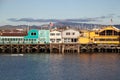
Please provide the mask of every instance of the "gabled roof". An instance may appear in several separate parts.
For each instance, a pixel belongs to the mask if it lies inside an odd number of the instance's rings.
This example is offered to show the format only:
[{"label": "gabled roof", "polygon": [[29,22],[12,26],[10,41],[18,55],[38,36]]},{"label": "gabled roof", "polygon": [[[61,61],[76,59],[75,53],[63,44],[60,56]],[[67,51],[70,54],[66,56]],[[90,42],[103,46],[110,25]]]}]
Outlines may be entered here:
[{"label": "gabled roof", "polygon": [[120,25],[114,25],[114,26],[120,30]]},{"label": "gabled roof", "polygon": [[101,32],[105,30],[114,30],[118,32],[119,32],[120,29],[119,29],[114,26],[106,26],[108,27],[104,27],[100,29],[99,28],[99,32]]}]

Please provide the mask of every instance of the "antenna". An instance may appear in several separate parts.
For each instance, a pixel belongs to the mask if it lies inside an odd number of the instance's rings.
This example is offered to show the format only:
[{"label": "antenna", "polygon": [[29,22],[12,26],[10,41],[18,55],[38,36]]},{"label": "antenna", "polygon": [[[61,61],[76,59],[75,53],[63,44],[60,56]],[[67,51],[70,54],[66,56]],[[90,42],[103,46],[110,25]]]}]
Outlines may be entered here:
[{"label": "antenna", "polygon": [[111,17],[110,24],[111,22],[111,27],[113,25],[113,21]]}]

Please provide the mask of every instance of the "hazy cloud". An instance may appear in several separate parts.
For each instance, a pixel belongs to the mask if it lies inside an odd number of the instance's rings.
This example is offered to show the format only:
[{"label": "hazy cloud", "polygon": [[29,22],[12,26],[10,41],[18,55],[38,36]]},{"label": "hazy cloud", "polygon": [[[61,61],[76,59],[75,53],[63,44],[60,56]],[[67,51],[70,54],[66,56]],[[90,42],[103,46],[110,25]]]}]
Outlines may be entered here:
[{"label": "hazy cloud", "polygon": [[[22,18],[18,19],[16,18],[12,18],[8,19],[9,21],[16,22],[65,22],[63,21],[68,22],[99,22],[103,20],[104,19],[113,18],[115,14],[109,14],[105,16],[96,17],[92,18],[81,18],[75,19],[77,18],[73,19],[40,19],[26,18]],[[119,17],[120,17],[120,16],[119,15]]]},{"label": "hazy cloud", "polygon": [[96,19],[92,18],[78,19],[40,19],[26,18],[17,19],[15,18],[12,18],[8,19],[9,21],[16,22],[60,22],[64,21],[69,22],[85,22],[98,21]]},{"label": "hazy cloud", "polygon": [[114,14],[109,14],[105,16],[96,17],[96,19],[105,19],[112,18],[116,15]]}]

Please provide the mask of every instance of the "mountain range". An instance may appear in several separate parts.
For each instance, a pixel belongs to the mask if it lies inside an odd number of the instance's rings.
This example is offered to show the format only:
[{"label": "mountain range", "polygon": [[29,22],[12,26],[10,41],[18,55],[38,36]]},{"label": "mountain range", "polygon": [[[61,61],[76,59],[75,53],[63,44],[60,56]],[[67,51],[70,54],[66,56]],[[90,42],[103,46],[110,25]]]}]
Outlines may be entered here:
[{"label": "mountain range", "polygon": [[[95,24],[81,23],[67,22],[59,22],[55,23],[52,24],[54,24],[52,28],[56,28],[54,27],[61,28],[68,27],[72,28],[83,29],[88,29],[99,28],[105,26],[109,26],[107,25]],[[30,25],[32,26],[24,25],[18,25],[14,26],[12,25],[8,25],[0,26],[0,30],[5,29],[17,29],[15,28],[25,29],[29,27],[31,29],[49,29],[50,28],[49,24],[45,24],[43,25],[39,25],[41,26],[35,25]],[[120,29],[120,25],[112,25],[114,26]]]}]

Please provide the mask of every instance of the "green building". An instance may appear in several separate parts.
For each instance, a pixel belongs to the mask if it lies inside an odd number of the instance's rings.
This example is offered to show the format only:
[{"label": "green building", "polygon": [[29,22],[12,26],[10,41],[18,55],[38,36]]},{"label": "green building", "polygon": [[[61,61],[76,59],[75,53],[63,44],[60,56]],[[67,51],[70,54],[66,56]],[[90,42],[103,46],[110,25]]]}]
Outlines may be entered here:
[{"label": "green building", "polygon": [[38,33],[39,38],[38,36],[38,42],[41,44],[45,44],[50,43],[50,38],[49,37],[50,31],[48,30],[39,30]]}]

